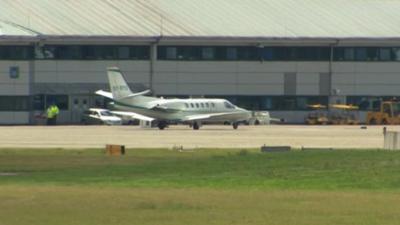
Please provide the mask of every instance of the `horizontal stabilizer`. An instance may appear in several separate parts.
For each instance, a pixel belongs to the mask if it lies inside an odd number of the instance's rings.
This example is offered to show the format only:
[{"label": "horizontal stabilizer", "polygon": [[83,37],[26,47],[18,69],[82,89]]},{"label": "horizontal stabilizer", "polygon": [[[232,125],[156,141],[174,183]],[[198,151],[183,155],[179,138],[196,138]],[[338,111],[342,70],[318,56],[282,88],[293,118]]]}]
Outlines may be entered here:
[{"label": "horizontal stabilizer", "polygon": [[95,92],[98,96],[99,95],[112,99],[113,99],[113,94],[110,92],[105,91],[101,90],[99,90]]},{"label": "horizontal stabilizer", "polygon": [[127,98],[138,96],[144,95],[149,93],[152,91],[148,89],[149,90],[141,91],[143,92],[133,93],[125,97],[123,97],[124,99]]},{"label": "horizontal stabilizer", "polygon": [[113,114],[121,116],[128,116],[134,119],[142,120],[151,122],[152,120],[153,122],[154,118],[149,117],[136,113],[132,112],[120,111],[112,111]]}]

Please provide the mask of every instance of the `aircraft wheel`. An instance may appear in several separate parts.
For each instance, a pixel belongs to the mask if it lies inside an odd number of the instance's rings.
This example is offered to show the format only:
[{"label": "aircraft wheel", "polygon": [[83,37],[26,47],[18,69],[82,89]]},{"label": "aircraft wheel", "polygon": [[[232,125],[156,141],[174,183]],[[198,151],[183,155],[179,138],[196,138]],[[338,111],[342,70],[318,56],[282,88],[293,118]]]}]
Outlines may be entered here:
[{"label": "aircraft wheel", "polygon": [[161,130],[163,130],[167,125],[168,124],[164,121],[160,121],[158,124],[158,128]]},{"label": "aircraft wheel", "polygon": [[235,122],[234,124],[233,122],[233,129],[237,129],[239,124]]},{"label": "aircraft wheel", "polygon": [[198,130],[199,129],[199,125],[196,121],[194,124],[193,122],[193,128],[194,130]]}]

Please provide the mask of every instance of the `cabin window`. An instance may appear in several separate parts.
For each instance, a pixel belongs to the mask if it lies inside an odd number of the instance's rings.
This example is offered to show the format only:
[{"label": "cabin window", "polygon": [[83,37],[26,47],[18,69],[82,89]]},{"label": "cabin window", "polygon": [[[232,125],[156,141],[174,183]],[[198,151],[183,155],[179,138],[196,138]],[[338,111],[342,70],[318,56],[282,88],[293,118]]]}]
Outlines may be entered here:
[{"label": "cabin window", "polygon": [[189,108],[189,104],[187,103],[185,103],[185,107],[188,108]]},{"label": "cabin window", "polygon": [[201,102],[201,107],[204,108],[205,107],[203,102],[202,104]]},{"label": "cabin window", "polygon": [[210,107],[208,102],[206,103],[205,103],[207,108],[209,108]]},{"label": "cabin window", "polygon": [[215,103],[211,103],[211,106],[214,107],[215,107]]},{"label": "cabin window", "polygon": [[194,108],[194,104],[192,103],[190,103],[190,105],[193,109]]},{"label": "cabin window", "polygon": [[199,103],[194,103],[196,104],[196,108],[199,108]]}]

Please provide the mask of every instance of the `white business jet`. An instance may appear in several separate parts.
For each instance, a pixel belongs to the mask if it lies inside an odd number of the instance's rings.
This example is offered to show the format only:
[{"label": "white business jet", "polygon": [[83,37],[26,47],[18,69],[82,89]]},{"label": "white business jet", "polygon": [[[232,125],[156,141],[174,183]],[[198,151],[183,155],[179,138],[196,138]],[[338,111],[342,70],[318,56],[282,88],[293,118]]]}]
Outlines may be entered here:
[{"label": "white business jet", "polygon": [[102,90],[97,91],[96,94],[106,97],[113,100],[113,104],[116,109],[121,111],[114,113],[122,115],[129,116],[133,118],[146,121],[156,121],[158,128],[162,130],[170,123],[187,123],[191,125],[194,130],[198,130],[203,122],[212,122],[231,123],[234,129],[237,129],[239,124],[249,120],[251,116],[251,112],[236,106],[224,99],[188,98],[190,99],[167,99],[143,96],[151,91],[149,90],[136,93],[132,93],[121,72],[117,67],[108,67],[107,72],[111,92],[107,92]]}]

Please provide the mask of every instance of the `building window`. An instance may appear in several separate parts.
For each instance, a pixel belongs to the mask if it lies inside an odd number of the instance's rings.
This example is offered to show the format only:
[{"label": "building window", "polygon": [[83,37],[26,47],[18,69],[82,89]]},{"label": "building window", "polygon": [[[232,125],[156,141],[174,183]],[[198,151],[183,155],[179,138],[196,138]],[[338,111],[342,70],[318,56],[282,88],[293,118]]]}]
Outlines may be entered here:
[{"label": "building window", "polygon": [[290,110],[310,110],[309,105],[316,104],[320,104],[327,105],[328,101],[328,96],[230,96],[229,99],[235,99],[235,103],[240,107],[250,110],[283,110],[281,111]]},{"label": "building window", "polygon": [[393,52],[394,60],[396,61],[400,61],[400,48],[393,48]]},{"label": "building window", "polygon": [[49,59],[72,60],[79,60],[83,59],[92,60],[120,60],[128,59],[149,60],[149,51],[150,51],[148,46],[113,46],[107,45],[103,46],[87,45],[57,45],[53,46],[49,46],[39,47],[35,48],[35,59]]},{"label": "building window", "polygon": [[241,60],[250,60],[248,61],[255,60],[259,60],[260,58],[259,52],[259,48],[257,47],[238,47],[238,59]]},{"label": "building window", "polygon": [[[233,60],[256,61],[262,59],[268,61],[329,61],[331,57],[331,47],[316,46],[304,47],[290,46],[266,47],[262,48],[253,46],[232,46],[228,47],[220,46],[160,46],[158,49],[158,59],[163,60]],[[400,61],[400,48],[380,47],[335,47],[333,50],[333,60],[338,61],[389,61],[393,60]]]},{"label": "building window", "polygon": [[366,48],[367,59],[365,60],[370,61],[378,61],[379,59],[379,48]]},{"label": "building window", "polygon": [[215,59],[215,48],[209,47],[206,47],[202,48],[202,59],[205,60],[210,60]]},{"label": "building window", "polygon": [[[39,55],[41,54],[41,59],[54,59],[56,56],[56,48],[53,46],[43,46],[42,48],[38,47],[39,51],[38,49],[38,53]],[[36,57],[37,57],[39,58],[40,56],[38,57],[38,54]]]},{"label": "building window", "polygon": [[274,49],[270,47],[267,47],[263,49],[263,51],[262,55],[264,60],[274,60],[273,53]]},{"label": "building window", "polygon": [[29,111],[29,96],[0,96],[0,111]]},{"label": "building window", "polygon": [[118,59],[129,59],[130,57],[130,48],[127,46],[121,46],[117,48],[118,54]]},{"label": "building window", "polygon": [[130,47],[130,59],[139,60],[149,60],[150,58],[150,47],[148,46],[134,46]]},{"label": "building window", "polygon": [[93,46],[82,46],[82,55],[83,57],[81,58],[86,59],[92,60],[96,59],[96,53],[95,48],[97,47]]},{"label": "building window", "polygon": [[[59,59],[78,59],[82,59],[82,50],[80,46],[61,46],[55,47],[49,46],[45,48],[48,49],[52,49],[53,52],[56,51],[56,58]],[[47,58],[46,56],[45,58]]]},{"label": "building window", "polygon": [[297,51],[297,57],[296,55],[297,60],[312,61],[329,61],[330,57],[330,48],[324,47],[300,47],[296,49]]},{"label": "building window", "polygon": [[46,99],[45,103],[45,108],[49,107],[52,104],[56,104],[59,109],[62,110],[68,110],[69,106],[69,101],[68,95],[46,95],[45,98]]},{"label": "building window", "polygon": [[229,60],[236,60],[238,57],[237,48],[232,47],[228,47],[227,49],[226,47],[226,59]]},{"label": "building window", "polygon": [[35,95],[34,97],[33,95],[32,101],[33,109],[36,110],[44,111],[46,109],[45,104],[45,96],[43,95]]},{"label": "building window", "polygon": [[334,60],[339,61],[354,61],[354,48],[346,47],[336,47],[338,48],[334,48]]},{"label": "building window", "polygon": [[110,46],[99,46],[95,48],[95,51],[96,59],[104,59],[113,60],[118,59],[118,51],[117,53],[118,47]]},{"label": "building window", "polygon": [[177,58],[181,60],[200,60],[200,52],[201,48],[200,47],[192,46],[182,46],[178,47],[178,54]]},{"label": "building window", "polygon": [[380,48],[379,51],[379,60],[382,61],[390,61],[391,59],[391,49],[389,48]]},{"label": "building window", "polygon": [[358,61],[366,61],[367,59],[367,50],[366,48],[358,47],[356,48],[355,49],[355,60]]},{"label": "building window", "polygon": [[177,48],[175,47],[166,47],[166,59],[176,59],[177,57]]},{"label": "building window", "polygon": [[347,61],[353,61],[355,58],[354,48],[344,48],[344,60]]},{"label": "building window", "polygon": [[33,58],[33,47],[31,46],[0,46],[0,60],[28,60]]}]

